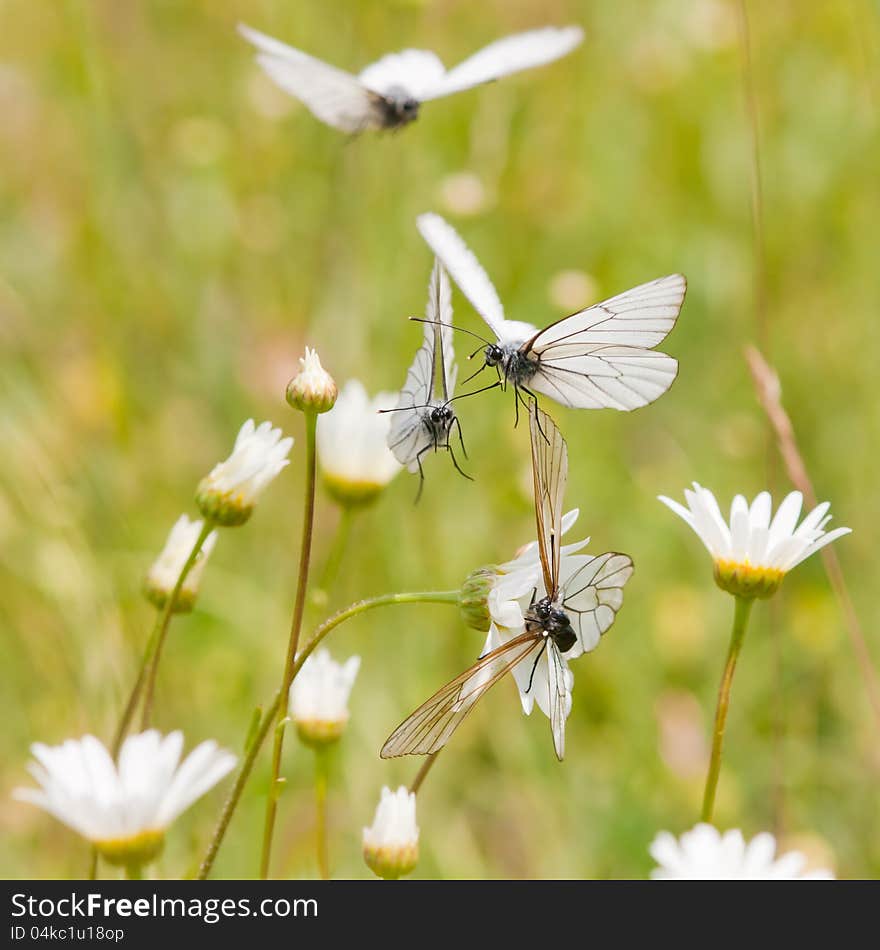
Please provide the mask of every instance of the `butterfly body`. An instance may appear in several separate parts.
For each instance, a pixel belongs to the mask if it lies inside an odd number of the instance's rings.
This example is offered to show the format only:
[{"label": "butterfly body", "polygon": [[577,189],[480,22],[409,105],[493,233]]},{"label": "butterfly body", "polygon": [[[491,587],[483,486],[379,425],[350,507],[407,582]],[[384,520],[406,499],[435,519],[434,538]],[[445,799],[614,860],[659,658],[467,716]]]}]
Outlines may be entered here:
[{"label": "butterfly body", "polygon": [[544,637],[550,639],[562,655],[566,653],[577,643],[577,636],[565,611],[548,596],[536,602],[524,615],[524,625],[527,633],[539,633]]},{"label": "butterfly body", "polygon": [[488,367],[497,367],[502,377],[504,386],[509,383],[518,389],[526,387],[538,371],[540,362],[537,356],[523,350],[523,346],[514,342],[489,344],[484,351],[485,362]]},{"label": "butterfly body", "polygon": [[393,85],[378,96],[380,117],[379,127],[386,129],[401,129],[418,118],[420,102],[403,86]]}]

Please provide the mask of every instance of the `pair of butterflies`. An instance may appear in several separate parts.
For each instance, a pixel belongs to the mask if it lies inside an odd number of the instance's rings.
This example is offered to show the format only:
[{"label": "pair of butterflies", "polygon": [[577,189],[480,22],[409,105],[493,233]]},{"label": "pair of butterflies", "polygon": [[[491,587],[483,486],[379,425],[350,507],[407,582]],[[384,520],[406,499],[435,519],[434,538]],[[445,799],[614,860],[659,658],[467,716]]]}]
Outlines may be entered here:
[{"label": "pair of butterflies", "polygon": [[567,54],[582,42],[584,32],[578,27],[544,28],[513,35],[493,42],[448,72],[434,52],[411,49],[389,54],[367,67],[357,77],[241,24],[239,31],[259,50],[257,61],[276,84],[303,103],[313,115],[328,125],[352,135],[369,130],[400,128],[416,120],[421,103],[464,91],[520,71],[549,63]]},{"label": "pair of butterflies", "polygon": [[674,274],[646,283],[560,320],[541,330],[525,322],[506,319],[500,298],[485,271],[456,231],[437,214],[422,214],[417,220],[419,231],[435,255],[424,324],[424,340],[408,372],[389,432],[388,445],[400,462],[423,479],[422,458],[430,450],[447,449],[460,472],[449,438],[455,427],[461,440],[461,429],[452,404],[457,371],[452,342],[452,306],[447,271],[494,334],[495,340],[485,340],[483,368],[494,368],[499,376],[495,383],[464,395],[473,395],[486,389],[514,387],[517,402],[542,394],[569,408],[633,410],[654,401],[670,387],[677,374],[677,360],[654,349],[673,328],[684,300],[687,282],[682,275]]},{"label": "pair of butterflies", "polygon": [[[535,587],[529,606],[523,613],[523,630],[490,652],[442,688],[404,720],[387,739],[379,754],[384,758],[413,754],[437,754],[484,694],[509,672],[522,671],[521,682],[527,683],[524,693],[546,688],[547,694],[539,704],[548,711],[555,753],[560,762],[564,757],[565,723],[571,707],[571,677],[565,654],[577,656],[594,648],[613,623],[623,600],[623,588],[633,572],[633,562],[627,555],[611,552],[588,558],[561,573],[562,510],[568,470],[567,444],[552,419],[531,401],[529,408],[530,432],[538,548],[543,588]],[[535,677],[539,661],[546,655],[546,676]]]}]

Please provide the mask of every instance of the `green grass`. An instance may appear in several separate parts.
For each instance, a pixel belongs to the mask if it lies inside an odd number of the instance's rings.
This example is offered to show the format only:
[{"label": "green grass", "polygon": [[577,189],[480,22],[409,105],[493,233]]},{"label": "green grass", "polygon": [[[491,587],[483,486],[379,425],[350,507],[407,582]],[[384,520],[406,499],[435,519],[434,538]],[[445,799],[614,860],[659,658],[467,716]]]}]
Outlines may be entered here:
[{"label": "green grass", "polygon": [[[291,462],[245,527],[224,532],[209,565],[196,613],[174,623],[159,682],[157,725],[240,748],[253,706],[268,699],[280,676],[296,572],[302,481],[302,420],[283,403],[284,387],[308,342],[339,382],[358,375],[372,392],[400,387],[420,334],[405,318],[423,310],[431,259],[413,224],[417,213],[436,209],[455,224],[491,273],[510,315],[542,325],[566,312],[548,296],[551,277],[572,268],[591,275],[596,300],[667,272],[684,271],[690,287],[681,320],[664,348],[681,360],[679,380],[657,404],[633,414],[554,411],[572,454],[568,498],[594,551],[627,550],[637,565],[617,624],[595,653],[578,661],[565,764],[556,764],[545,718],[523,718],[512,683],[491,693],[442,755],[419,797],[422,855],[417,877],[645,876],[651,865],[646,848],[657,829],[684,830],[697,820],[703,775],[699,736],[708,733],[734,605],[712,585],[711,564],[696,538],[654,499],[699,479],[720,497],[790,489],[750,386],[741,348],[757,339],[749,176],[750,134],[744,103],[735,3],[673,0],[543,4],[341,0],[337,3],[7,0],[0,8],[0,622],[3,636],[0,824],[6,840],[0,874],[46,878],[84,873],[86,849],[44,814],[10,800],[34,740],[54,742],[89,731],[108,738],[153,617],[139,590],[142,575],[201,478],[228,450],[244,418],[270,419],[298,438]],[[817,492],[855,532],[837,546],[859,615],[874,638],[876,560],[870,549],[880,526],[877,278],[880,28],[876,3],[750,5],[765,207],[768,356],[776,366]],[[750,834],[773,827],[833,861],[842,877],[880,873],[877,735],[852,649],[818,558],[797,569],[772,603],[757,605],[735,682],[716,820]],[[513,401],[491,393],[460,406],[474,484],[461,481],[444,458],[431,459],[422,503],[405,472],[357,522],[330,607],[383,591],[454,587],[476,566],[506,559],[533,535],[526,428],[513,429]],[[585,46],[557,64],[425,107],[418,123],[400,134],[345,140],[264,82],[234,27],[240,19],[349,69],[405,46],[433,48],[450,64],[499,35],[548,22],[585,24]],[[367,877],[359,842],[382,785],[410,781],[418,762],[380,762],[377,749],[400,718],[475,657],[482,642],[448,607],[395,608],[352,621],[328,642],[336,656],[363,655],[349,729],[333,761],[331,861],[337,876]],[[313,875],[310,754],[290,740],[276,854],[286,875]],[[268,765],[264,755],[216,866],[222,877],[256,872]],[[216,789],[175,826],[159,873],[183,874],[205,844],[224,793]],[[443,203],[443,180],[463,170],[479,176],[488,197],[480,213],[461,217]],[[327,554],[338,514],[326,496],[319,501],[316,558]],[[456,292],[456,320],[480,332],[482,324]]]}]

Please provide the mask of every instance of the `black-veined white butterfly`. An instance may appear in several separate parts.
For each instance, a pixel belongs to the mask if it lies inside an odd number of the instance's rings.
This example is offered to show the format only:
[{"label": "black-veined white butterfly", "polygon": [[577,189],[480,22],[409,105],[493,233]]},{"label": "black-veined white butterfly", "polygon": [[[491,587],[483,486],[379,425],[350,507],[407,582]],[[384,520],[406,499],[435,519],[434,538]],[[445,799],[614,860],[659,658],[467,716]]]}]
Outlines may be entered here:
[{"label": "black-veined white butterfly", "polygon": [[492,331],[496,341],[486,343],[484,365],[497,368],[502,389],[511,383],[519,396],[522,391],[532,396],[539,392],[567,407],[588,409],[611,408],[628,412],[648,404],[667,391],[676,377],[678,364],[674,358],[654,350],[674,326],[686,293],[686,277],[676,273],[639,286],[562,319],[541,330],[528,323],[506,319],[502,303],[487,274],[457,232],[440,216],[428,213],[418,217],[418,230],[447,271]]},{"label": "black-veined white butterfly", "polygon": [[411,472],[418,471],[420,478],[419,495],[424,481],[422,457],[431,450],[445,449],[449,452],[456,470],[469,478],[460,468],[450,442],[453,427],[457,428],[462,451],[466,458],[460,425],[452,404],[457,372],[453,344],[451,290],[448,278],[440,262],[435,260],[429,284],[428,300],[425,313],[423,342],[410,367],[396,407],[390,410],[394,415],[388,435],[388,446],[399,462]]},{"label": "black-veined white butterfly", "polygon": [[[623,600],[623,587],[634,570],[629,556],[611,552],[594,557],[571,557],[571,569],[561,573],[562,506],[568,468],[566,443],[552,419],[532,402],[529,408],[537,531],[542,587],[535,585],[528,608],[523,613],[523,631],[481,657],[475,664],[448,683],[409,716],[390,736],[379,753],[385,758],[409,754],[432,754],[440,750],[478,701],[499,680],[518,667],[525,670],[525,693],[540,687],[549,691],[541,705],[548,711],[555,752],[560,762],[564,757],[565,724],[571,705],[571,674],[567,664],[567,653],[572,657],[594,648],[601,635],[611,627]],[[546,662],[546,675],[535,676],[541,661]]]},{"label": "black-veined white butterfly", "polygon": [[516,72],[549,63],[565,55],[581,43],[584,32],[578,27],[548,27],[513,35],[492,43],[447,72],[434,52],[410,49],[386,55],[355,76],[241,24],[238,30],[260,51],[257,60],[266,73],[284,90],[298,99],[321,121],[344,132],[357,133],[372,129],[391,129],[401,127],[416,119],[421,103],[466,90]]}]

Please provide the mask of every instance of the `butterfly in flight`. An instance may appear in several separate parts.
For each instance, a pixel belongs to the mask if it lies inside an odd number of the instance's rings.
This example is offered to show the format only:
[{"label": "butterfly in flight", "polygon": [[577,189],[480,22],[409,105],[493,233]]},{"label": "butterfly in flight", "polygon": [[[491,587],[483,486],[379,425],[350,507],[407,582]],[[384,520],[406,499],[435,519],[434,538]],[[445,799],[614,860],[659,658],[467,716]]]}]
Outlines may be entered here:
[{"label": "butterfly in flight", "polygon": [[422,237],[496,337],[494,341],[485,341],[484,366],[497,368],[500,387],[514,386],[518,405],[523,392],[536,399],[539,392],[566,407],[589,409],[611,408],[627,412],[651,403],[668,390],[676,376],[678,365],[674,358],[654,350],[674,326],[684,300],[687,284],[684,275],[672,274],[641,285],[560,320],[541,330],[528,323],[505,319],[503,305],[489,277],[457,232],[440,216],[429,212],[416,219]]},{"label": "butterfly in flight", "polygon": [[547,27],[509,36],[492,43],[448,71],[432,51],[411,49],[388,54],[355,76],[244,25],[239,25],[239,32],[259,50],[257,61],[266,73],[284,90],[301,101],[315,116],[326,124],[347,133],[356,134],[367,130],[400,128],[415,120],[422,103],[466,90],[516,72],[549,63],[567,54],[581,43],[584,32],[578,27]]},{"label": "butterfly in flight", "polygon": [[431,450],[445,449],[449,452],[456,470],[469,479],[458,464],[450,440],[451,431],[456,428],[463,453],[466,457],[460,424],[452,404],[457,373],[453,345],[451,323],[452,315],[450,283],[441,263],[435,260],[430,280],[424,322],[424,340],[410,367],[396,407],[388,411],[395,413],[388,435],[388,447],[400,463],[420,476],[419,497],[424,483],[422,457]]},{"label": "butterfly in flight", "polygon": [[434,754],[442,748],[481,697],[507,673],[512,671],[525,698],[538,689],[547,693],[533,697],[547,712],[557,759],[564,759],[565,722],[570,711],[572,677],[567,661],[593,649],[614,621],[623,599],[623,587],[634,570],[629,556],[611,552],[594,557],[583,555],[563,558],[560,538],[562,531],[562,506],[568,467],[566,443],[552,419],[532,402],[529,408],[538,546],[542,587],[534,586],[528,608],[522,612],[521,631],[478,659],[476,663],[440,689],[396,728],[379,752],[383,758],[412,754]]}]

